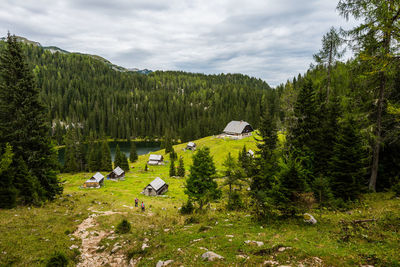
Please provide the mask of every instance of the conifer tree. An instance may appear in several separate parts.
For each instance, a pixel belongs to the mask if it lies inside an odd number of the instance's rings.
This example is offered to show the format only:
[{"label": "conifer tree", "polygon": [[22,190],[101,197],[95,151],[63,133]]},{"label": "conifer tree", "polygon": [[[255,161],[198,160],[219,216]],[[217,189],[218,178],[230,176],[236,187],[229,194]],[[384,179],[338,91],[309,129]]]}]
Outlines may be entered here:
[{"label": "conifer tree", "polygon": [[131,163],[135,162],[138,158],[137,149],[136,151],[136,146],[135,142],[132,142],[131,140],[130,145],[130,161]]},{"label": "conifer tree", "polygon": [[94,171],[98,171],[97,154],[96,144],[94,143],[93,142],[90,146],[88,157],[88,165],[89,171],[93,172]]},{"label": "conifer tree", "polygon": [[175,160],[171,160],[171,162],[169,172],[169,176],[172,177],[176,176],[176,171],[174,161]]},{"label": "conifer tree", "polygon": [[274,152],[275,152],[277,141],[277,128],[276,123],[269,110],[267,108],[261,118],[261,123],[259,131],[261,138],[257,140],[257,145],[258,151],[255,152],[260,156],[255,159],[254,167],[252,171],[250,187],[251,188],[250,195],[255,203],[254,207],[254,211],[259,219],[264,219],[272,213],[273,203],[270,192],[272,191],[275,181],[274,177],[276,176],[277,168],[277,159]]},{"label": "conifer tree", "polygon": [[121,153],[121,163],[120,167],[125,171],[129,171],[130,170],[129,165],[128,158],[127,158],[125,153]]},{"label": "conifer tree", "polygon": [[112,169],[111,151],[107,141],[103,141],[102,144],[102,155],[101,166],[102,164],[101,170],[106,171],[111,171]]},{"label": "conifer tree", "polygon": [[[25,162],[33,180],[37,185],[35,194],[37,194],[39,200],[54,199],[56,195],[62,193],[62,187],[59,180],[56,175],[57,164],[55,160],[55,150],[51,144],[49,135],[50,127],[46,118],[46,111],[39,100],[39,92],[35,85],[32,73],[29,70],[25,62],[21,46],[18,42],[16,37],[8,34],[6,44],[0,54],[0,146],[9,143],[13,148],[14,160],[21,160]],[[16,187],[16,189],[20,191],[25,189]],[[22,176],[22,173],[16,175]]]},{"label": "conifer tree", "polygon": [[117,166],[121,167],[122,163],[122,157],[120,149],[118,144],[117,144],[115,152],[114,161],[114,168],[118,167]]},{"label": "conifer tree", "polygon": [[240,168],[234,158],[232,157],[230,152],[229,152],[224,162],[223,161],[223,165],[225,168],[224,172],[225,176],[225,182],[224,184],[229,186],[229,200],[231,200],[232,192],[232,186],[234,185],[238,185],[240,181],[245,176],[242,169]]},{"label": "conifer tree", "polygon": [[307,182],[307,172],[304,168],[300,160],[295,158],[289,154],[289,156],[285,158],[281,158],[279,161],[279,167],[280,171],[277,175],[278,182],[277,185],[272,187],[271,192],[272,197],[274,200],[274,205],[282,214],[290,216],[294,216],[299,213],[303,212],[303,195],[309,190],[309,186]]},{"label": "conifer tree", "polygon": [[13,159],[14,154],[13,154],[11,145],[7,143],[3,151],[2,155],[0,159],[0,208],[11,208],[15,206],[16,202],[16,196],[17,192],[13,184],[13,180],[14,180],[12,176],[8,176],[11,166]]},{"label": "conifer tree", "polygon": [[326,102],[329,102],[330,93],[331,85],[331,78],[332,66],[337,58],[341,58],[345,51],[340,49],[344,41],[342,39],[339,35],[338,31],[333,27],[331,27],[328,33],[323,36],[322,43],[322,49],[318,53],[314,55],[314,58],[318,64],[326,64],[328,69],[327,79]]},{"label": "conifer tree", "polygon": [[221,197],[221,191],[213,177],[216,173],[214,162],[208,147],[203,147],[198,149],[193,156],[193,164],[190,168],[190,173],[188,178],[186,181],[186,185],[185,194],[187,194],[191,200],[196,201],[199,205],[199,209],[202,209],[202,207],[211,201],[217,199]]},{"label": "conifer tree", "polygon": [[352,118],[349,118],[344,121],[341,126],[334,147],[334,154],[330,163],[330,172],[332,191],[336,198],[340,198],[346,201],[355,199],[363,192],[363,187],[366,183],[364,162],[366,157],[363,147],[362,141],[356,121]]},{"label": "conifer tree", "polygon": [[400,5],[398,1],[391,0],[389,1],[364,0],[340,0],[337,6],[339,13],[345,18],[353,17],[361,23],[346,33],[348,36],[353,37],[354,50],[358,55],[361,62],[366,63],[367,68],[363,74],[369,76],[370,86],[366,89],[375,91],[374,100],[377,99],[375,106],[374,125],[374,131],[375,139],[372,148],[372,159],[371,174],[369,182],[369,189],[375,191],[378,172],[380,150],[382,143],[382,119],[386,103],[386,99],[390,76],[394,68],[398,67],[398,55],[400,51],[399,43],[400,41],[399,29],[400,17]]},{"label": "conifer tree", "polygon": [[179,164],[177,170],[177,176],[182,177],[186,176],[185,175],[185,171],[183,157],[181,156],[179,160]]},{"label": "conifer tree", "polygon": [[29,171],[27,165],[21,157],[14,161],[13,168],[11,173],[14,173],[14,184],[17,189],[18,187],[18,193],[17,198],[19,203],[24,204],[37,204],[39,200],[37,190],[38,190],[38,186],[37,182],[34,178]]},{"label": "conifer tree", "polygon": [[146,162],[144,170],[145,171],[147,172],[148,170],[148,166]]},{"label": "conifer tree", "polygon": [[65,137],[65,151],[64,162],[65,160],[64,167],[64,171],[67,172],[75,172],[79,171],[78,163],[76,158],[77,154],[76,146],[77,140],[74,129],[69,129]]}]

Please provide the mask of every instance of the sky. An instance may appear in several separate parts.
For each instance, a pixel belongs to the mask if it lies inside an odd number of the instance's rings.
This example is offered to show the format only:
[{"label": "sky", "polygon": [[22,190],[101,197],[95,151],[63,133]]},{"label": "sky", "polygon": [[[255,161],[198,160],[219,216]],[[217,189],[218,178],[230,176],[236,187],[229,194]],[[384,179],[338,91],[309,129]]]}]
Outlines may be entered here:
[{"label": "sky", "polygon": [[8,32],[39,42],[44,46],[56,46],[65,50],[99,55],[118,65],[128,68],[159,70],[178,70],[210,74],[227,73],[240,73],[265,80],[270,86],[275,86],[306,71],[313,60],[312,56],[320,49],[322,36],[333,26],[348,29],[354,26],[354,22],[348,22],[339,16],[336,10],[337,1],[331,0],[206,0],[47,0],[1,0],[0,19],[0,35],[5,36]]}]

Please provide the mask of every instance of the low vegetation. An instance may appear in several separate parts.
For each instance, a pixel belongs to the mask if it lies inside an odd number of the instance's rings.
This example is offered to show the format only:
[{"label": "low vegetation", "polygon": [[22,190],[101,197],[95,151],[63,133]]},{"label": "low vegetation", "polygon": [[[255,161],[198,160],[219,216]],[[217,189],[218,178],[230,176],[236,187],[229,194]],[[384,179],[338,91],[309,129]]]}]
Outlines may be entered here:
[{"label": "low vegetation", "polygon": [[[142,170],[149,156],[145,155],[138,159],[124,181],[105,181],[105,186],[99,189],[80,189],[79,187],[92,173],[63,174],[59,175],[64,184],[64,194],[52,202],[47,203],[41,207],[20,207],[0,211],[0,265],[33,266],[45,265],[56,252],[62,252],[68,259],[69,265],[73,266],[79,258],[79,251],[70,248],[74,245],[81,247],[81,240],[73,235],[79,225],[93,213],[105,211],[123,212],[105,216],[95,217],[98,224],[87,230],[91,232],[109,231],[117,231],[117,225],[125,219],[131,226],[130,233],[116,234],[114,239],[104,238],[99,245],[101,252],[111,253],[116,244],[123,244],[121,250],[127,261],[139,259],[138,266],[155,266],[159,260],[174,260],[174,265],[194,266],[211,265],[231,266],[237,264],[241,264],[249,266],[260,265],[267,261],[272,261],[295,266],[302,263],[306,266],[315,266],[321,261],[323,266],[351,266],[363,264],[371,264],[377,266],[395,266],[399,265],[400,201],[392,192],[365,194],[347,210],[343,211],[320,208],[308,210],[319,222],[315,225],[305,224],[301,218],[263,222],[255,221],[251,208],[251,199],[245,186],[233,186],[234,192],[239,193],[245,208],[237,210],[228,210],[229,187],[222,178],[216,178],[222,193],[222,198],[206,207],[203,213],[192,211],[182,216],[180,207],[187,202],[187,197],[184,193],[185,179],[176,177],[170,178],[168,162],[165,166],[149,166],[147,173]],[[225,168],[223,164],[229,150],[235,159],[245,144],[248,149],[256,149],[253,137],[237,141],[208,137],[196,141],[199,147],[208,146],[213,157],[218,177],[223,176]],[[169,184],[169,190],[165,197],[148,197],[140,194],[143,188],[158,175]],[[192,151],[183,151],[185,144],[173,146],[179,157],[182,156],[186,166],[191,166]],[[224,260],[209,263],[200,258],[206,249],[224,256]],[[137,197],[146,203],[146,213],[134,207],[134,200]],[[256,243],[247,241],[263,242],[260,246]],[[142,250],[143,243],[149,246]]]}]

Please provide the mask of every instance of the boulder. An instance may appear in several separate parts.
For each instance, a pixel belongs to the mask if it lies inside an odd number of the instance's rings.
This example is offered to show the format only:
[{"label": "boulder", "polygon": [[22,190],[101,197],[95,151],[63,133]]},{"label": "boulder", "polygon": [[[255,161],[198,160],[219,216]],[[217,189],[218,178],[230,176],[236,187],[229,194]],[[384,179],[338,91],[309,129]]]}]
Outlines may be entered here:
[{"label": "boulder", "polygon": [[74,249],[78,249],[79,247],[76,245],[71,245],[70,248],[70,250]]},{"label": "boulder", "polygon": [[308,223],[315,224],[317,223],[317,221],[311,214],[307,213],[306,213],[302,216],[304,217],[304,221]]},{"label": "boulder", "polygon": [[167,266],[173,262],[175,261],[171,260],[163,261],[159,260],[156,265],[156,267],[160,267]]},{"label": "boulder", "polygon": [[247,240],[245,242],[246,244],[250,244],[259,246],[259,247],[264,245],[265,244],[261,241]]},{"label": "boulder", "polygon": [[209,260],[207,261],[212,261],[222,259],[224,259],[224,257],[215,253],[211,251],[206,251],[208,252],[203,253],[201,257],[204,259]]}]

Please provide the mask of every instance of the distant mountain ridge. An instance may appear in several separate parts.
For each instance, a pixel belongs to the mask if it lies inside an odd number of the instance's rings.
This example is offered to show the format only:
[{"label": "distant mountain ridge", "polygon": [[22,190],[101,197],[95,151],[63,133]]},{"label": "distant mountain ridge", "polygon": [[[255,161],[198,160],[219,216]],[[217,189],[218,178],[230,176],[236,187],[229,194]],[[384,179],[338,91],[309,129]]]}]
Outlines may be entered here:
[{"label": "distant mountain ridge", "polygon": [[[33,41],[21,36],[16,36],[17,40],[20,42],[40,47],[51,52],[52,53],[73,54],[80,54],[89,56],[100,61],[109,66],[114,70],[121,72],[133,72],[143,74],[148,74],[153,72],[152,70],[146,69],[140,70],[142,69],[134,68],[126,68],[112,63],[108,60],[100,56],[96,55],[87,54],[78,52],[70,52],[68,51],[55,46],[42,46],[39,42]],[[3,38],[0,38],[1,41],[6,41],[6,37],[1,37]]]}]

